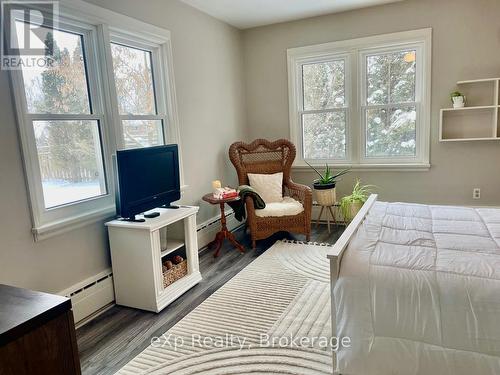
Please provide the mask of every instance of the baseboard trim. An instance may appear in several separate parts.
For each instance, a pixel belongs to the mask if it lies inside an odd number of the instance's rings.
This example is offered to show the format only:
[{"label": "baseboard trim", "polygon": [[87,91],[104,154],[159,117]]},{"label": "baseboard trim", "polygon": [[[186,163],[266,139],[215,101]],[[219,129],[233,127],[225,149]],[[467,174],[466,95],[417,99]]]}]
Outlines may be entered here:
[{"label": "baseboard trim", "polygon": [[[58,293],[71,299],[73,308],[74,319],[77,328],[81,327],[113,306],[115,299],[114,293],[112,269],[108,268],[98,274],[88,278]],[[215,235],[220,229],[220,215],[211,218],[201,223],[197,227],[197,234],[199,251],[204,251],[209,243],[214,239]],[[228,229],[233,231],[243,225],[234,216],[234,212],[230,209],[226,215],[227,225]]]}]

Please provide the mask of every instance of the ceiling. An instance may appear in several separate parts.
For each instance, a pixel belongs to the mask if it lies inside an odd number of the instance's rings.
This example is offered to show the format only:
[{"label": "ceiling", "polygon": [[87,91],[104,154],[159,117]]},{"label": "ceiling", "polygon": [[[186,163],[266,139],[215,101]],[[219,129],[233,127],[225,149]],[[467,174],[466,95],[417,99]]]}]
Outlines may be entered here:
[{"label": "ceiling", "polygon": [[180,0],[185,3],[199,10],[236,27],[242,29],[305,18],[382,4],[400,1],[402,0]]}]

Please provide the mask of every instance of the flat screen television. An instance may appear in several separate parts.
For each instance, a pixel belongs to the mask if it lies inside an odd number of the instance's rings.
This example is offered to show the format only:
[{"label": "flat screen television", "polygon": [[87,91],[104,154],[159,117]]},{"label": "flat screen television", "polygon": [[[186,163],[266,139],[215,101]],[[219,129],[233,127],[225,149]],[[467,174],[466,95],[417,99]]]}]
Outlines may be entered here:
[{"label": "flat screen television", "polygon": [[178,149],[176,144],[163,146],[117,151],[117,164],[118,184],[117,207],[119,215],[125,219],[134,221],[136,215],[161,206],[170,206],[172,202],[180,199],[180,183]]}]

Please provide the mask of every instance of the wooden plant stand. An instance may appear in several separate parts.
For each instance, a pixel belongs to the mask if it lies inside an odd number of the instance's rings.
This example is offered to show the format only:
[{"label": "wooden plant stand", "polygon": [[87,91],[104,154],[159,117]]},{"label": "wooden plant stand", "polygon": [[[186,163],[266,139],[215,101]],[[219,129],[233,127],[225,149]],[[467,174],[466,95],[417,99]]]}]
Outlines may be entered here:
[{"label": "wooden plant stand", "polygon": [[326,217],[328,229],[328,233],[330,233],[330,217],[328,213],[329,212],[334,225],[337,225],[337,221],[335,215],[335,211],[338,206],[339,208],[339,203],[335,203],[334,205],[326,206],[321,205],[320,204],[321,208],[318,218],[316,222],[316,228],[317,228],[321,219],[323,212],[326,207]]},{"label": "wooden plant stand", "polygon": [[225,213],[225,203],[237,201],[241,199],[238,197],[226,199],[218,199],[214,198],[213,193],[208,194],[204,195],[202,199],[207,202],[214,205],[219,204],[220,208],[221,216],[221,230],[217,233],[215,239],[208,245],[209,249],[211,247],[215,248],[214,258],[219,255],[221,247],[223,243],[224,239],[228,239],[236,248],[236,249],[242,253],[244,253],[244,247],[237,241],[232,232],[228,231]]}]

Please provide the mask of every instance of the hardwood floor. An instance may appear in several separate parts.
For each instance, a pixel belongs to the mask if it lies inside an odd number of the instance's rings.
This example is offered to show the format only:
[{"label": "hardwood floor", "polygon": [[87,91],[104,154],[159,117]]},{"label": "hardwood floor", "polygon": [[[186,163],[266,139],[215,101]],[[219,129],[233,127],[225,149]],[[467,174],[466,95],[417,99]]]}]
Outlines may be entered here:
[{"label": "hardwood floor", "polygon": [[[250,249],[250,236],[241,228],[234,233],[238,241],[242,243],[246,249],[245,254],[241,254],[226,242],[218,258],[213,258],[212,251],[203,251],[200,255],[200,269],[203,277],[202,281],[161,312],[157,314],[120,306],[115,306],[84,326],[77,330],[77,339],[83,375],[97,374],[101,375],[113,374],[148,346],[152,337],[159,335],[165,332],[246,266],[270,247],[277,240],[285,238],[303,240],[303,236],[299,235],[295,236],[284,232],[258,242],[255,250]],[[320,225],[317,230],[314,225],[311,241],[334,243],[343,231],[344,227],[332,226],[332,232],[328,233],[326,225]]]}]

